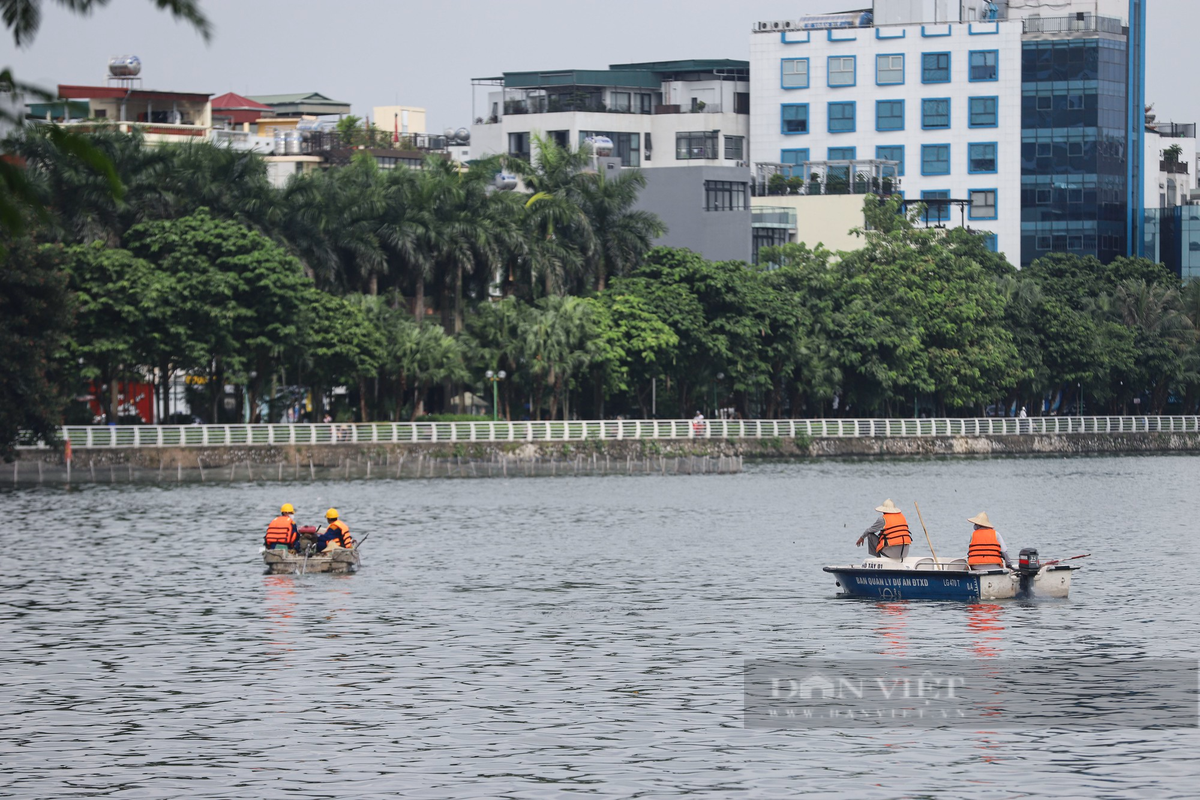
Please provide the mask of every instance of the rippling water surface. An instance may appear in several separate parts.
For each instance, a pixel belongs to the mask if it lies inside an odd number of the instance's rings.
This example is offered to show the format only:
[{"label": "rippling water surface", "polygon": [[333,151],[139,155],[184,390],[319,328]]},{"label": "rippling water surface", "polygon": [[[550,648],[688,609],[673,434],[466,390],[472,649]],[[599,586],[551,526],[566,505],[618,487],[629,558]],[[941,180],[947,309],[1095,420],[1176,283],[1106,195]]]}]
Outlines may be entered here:
[{"label": "rippling water surface", "polygon": [[[518,797],[584,795],[611,797],[850,795],[860,797],[1195,796],[1200,780],[1197,731],[948,730],[746,730],[742,724],[742,666],[745,658],[991,658],[1198,657],[1196,527],[1200,457],[819,462],[749,466],[742,475],[119,487],[0,491],[6,533],[0,561],[0,794],[25,797]],[[1038,546],[1044,558],[1090,552],[1068,602],[955,604],[838,601],[821,566],[857,558],[853,542],[886,496],[909,511],[918,500],[940,555],[962,555],[969,535],[965,518],[985,508],[1012,548]],[[370,532],[359,575],[263,576],[258,548],[262,529],[285,500],[311,523],[336,504],[358,538]]]}]

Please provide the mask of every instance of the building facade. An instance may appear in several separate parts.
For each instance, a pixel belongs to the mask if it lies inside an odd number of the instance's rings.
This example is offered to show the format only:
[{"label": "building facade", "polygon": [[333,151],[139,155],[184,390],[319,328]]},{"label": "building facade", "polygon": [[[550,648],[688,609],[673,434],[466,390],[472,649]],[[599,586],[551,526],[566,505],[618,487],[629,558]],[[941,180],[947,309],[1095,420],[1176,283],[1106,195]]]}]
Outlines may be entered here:
[{"label": "building facade", "polygon": [[726,60],[692,60],[612,65],[606,70],[505,73],[501,77],[475,79],[476,114],[470,137],[472,158],[503,154],[529,160],[536,155],[536,136],[545,137],[563,147],[576,148],[593,138],[608,138],[620,169],[641,169],[648,185],[639,197],[639,208],[657,213],[669,230],[656,244],[688,248],[712,260],[751,260],[749,139],[749,62]]},{"label": "building facade", "polygon": [[[1048,252],[1076,252],[1110,258],[1137,251],[1142,221],[1143,0],[1025,0],[1020,4],[989,0],[876,0],[870,12],[754,23],[751,41],[752,111],[751,134],[756,161],[810,178],[806,163],[876,159],[896,162],[896,182],[908,202],[926,201],[929,224],[966,226],[987,236],[990,244],[1014,263],[1025,264]],[[826,165],[821,184],[854,185],[853,166]]]}]

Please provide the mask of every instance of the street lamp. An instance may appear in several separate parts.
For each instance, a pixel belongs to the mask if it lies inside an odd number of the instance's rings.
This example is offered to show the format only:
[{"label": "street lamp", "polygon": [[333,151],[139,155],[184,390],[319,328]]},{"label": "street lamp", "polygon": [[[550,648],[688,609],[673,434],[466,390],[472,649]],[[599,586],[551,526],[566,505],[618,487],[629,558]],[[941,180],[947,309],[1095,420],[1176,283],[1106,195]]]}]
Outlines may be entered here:
[{"label": "street lamp", "polygon": [[719,416],[717,405],[717,384],[725,377],[723,372],[718,372],[716,376],[717,383],[714,383],[713,388],[713,417],[715,418]]},{"label": "street lamp", "polygon": [[507,377],[506,371],[502,370],[495,372],[488,369],[485,373],[486,379],[493,385],[493,421],[498,421],[498,383]]}]

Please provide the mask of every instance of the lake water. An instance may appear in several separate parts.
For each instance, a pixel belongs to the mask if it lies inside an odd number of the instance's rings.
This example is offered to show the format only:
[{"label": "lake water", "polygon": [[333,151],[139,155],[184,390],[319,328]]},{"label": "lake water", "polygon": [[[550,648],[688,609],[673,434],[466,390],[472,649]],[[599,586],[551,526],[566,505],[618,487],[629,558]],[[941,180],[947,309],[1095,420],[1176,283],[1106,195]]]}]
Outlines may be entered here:
[{"label": "lake water", "polygon": [[[619,797],[842,795],[861,797],[1195,797],[1200,776],[1197,730],[880,730],[861,732],[745,729],[742,722],[742,663],[749,658],[1166,658],[1200,658],[1195,545],[1200,456],[836,461],[751,465],[740,475],[168,486],[94,486],[0,491],[6,534],[0,561],[0,795],[21,797],[545,797],[569,795]],[[939,556],[964,554],[970,527],[964,519],[986,509],[1012,550],[1036,545],[1044,558],[1089,552],[1067,602],[968,604],[839,601],[821,566],[860,558],[853,543],[885,496],[897,500],[919,532],[912,501],[919,502]],[[358,575],[264,576],[258,550],[263,529],[281,502],[295,503],[301,522],[316,522],[335,504],[358,538],[370,532]]]}]

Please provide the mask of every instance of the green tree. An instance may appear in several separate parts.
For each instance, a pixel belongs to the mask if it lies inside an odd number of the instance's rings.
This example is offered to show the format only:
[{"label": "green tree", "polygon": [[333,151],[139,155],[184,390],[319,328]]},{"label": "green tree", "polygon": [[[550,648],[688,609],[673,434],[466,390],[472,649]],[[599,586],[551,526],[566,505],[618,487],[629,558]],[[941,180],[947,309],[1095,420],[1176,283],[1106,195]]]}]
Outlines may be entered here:
[{"label": "green tree", "polygon": [[618,176],[609,179],[603,172],[586,174],[578,186],[579,202],[594,236],[594,245],[588,258],[590,276],[596,291],[605,291],[609,277],[625,275],[643,259],[652,246],[653,240],[667,233],[666,227],[656,215],[647,211],[634,209],[640,190],[646,186],[645,177],[638,171],[622,171]]},{"label": "green tree", "polygon": [[598,418],[604,416],[604,396],[616,394],[626,394],[634,396],[642,418],[650,418],[651,381],[665,374],[674,360],[680,341],[678,335],[655,314],[646,300],[634,295],[607,292],[587,301],[592,307],[591,316],[595,328],[594,381],[596,390],[595,407]]},{"label": "green tree", "polygon": [[27,240],[20,240],[7,246],[8,253],[0,263],[0,371],[5,377],[0,383],[0,456],[6,461],[13,460],[18,436],[24,431],[48,442],[55,442],[65,400],[61,379],[61,352],[65,343],[65,331],[70,323],[71,307],[66,278],[59,265],[60,255],[55,248],[38,248]]}]

